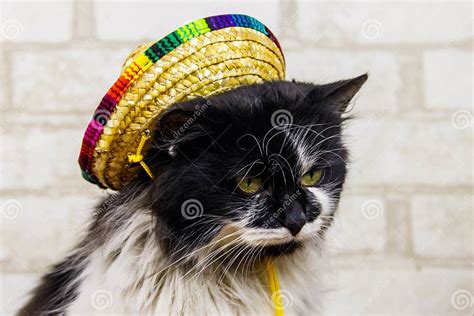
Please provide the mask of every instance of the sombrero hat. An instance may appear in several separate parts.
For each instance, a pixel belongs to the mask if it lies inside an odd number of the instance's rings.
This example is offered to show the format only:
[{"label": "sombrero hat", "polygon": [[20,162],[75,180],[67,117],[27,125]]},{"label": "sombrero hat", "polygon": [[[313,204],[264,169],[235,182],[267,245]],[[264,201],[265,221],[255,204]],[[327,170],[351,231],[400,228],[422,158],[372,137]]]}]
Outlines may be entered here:
[{"label": "sombrero hat", "polygon": [[85,132],[80,153],[79,162],[84,178],[104,188],[118,190],[128,183],[139,172],[140,164],[146,169],[146,165],[141,161],[147,150],[147,132],[163,111],[174,103],[187,100],[196,96],[207,96],[240,86],[258,83],[271,80],[283,80],[285,76],[285,63],[281,48],[277,40],[268,28],[256,19],[245,15],[220,15],[197,20],[183,26],[156,42],[141,45],[129,55],[123,66],[122,73],[100,102]]}]

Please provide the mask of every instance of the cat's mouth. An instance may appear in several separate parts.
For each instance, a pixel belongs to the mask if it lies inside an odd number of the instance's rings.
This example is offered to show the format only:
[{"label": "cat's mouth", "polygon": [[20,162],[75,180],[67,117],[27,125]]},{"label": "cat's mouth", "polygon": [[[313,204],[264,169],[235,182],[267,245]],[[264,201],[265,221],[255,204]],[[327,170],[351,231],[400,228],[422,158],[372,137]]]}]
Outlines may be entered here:
[{"label": "cat's mouth", "polygon": [[307,240],[311,239],[310,235],[315,232],[316,228],[313,223],[308,223],[304,226],[300,233],[295,236],[292,235],[289,230],[284,227],[274,228],[270,229],[266,228],[257,228],[240,225],[233,223],[225,224],[217,236],[210,243],[214,246],[211,248],[224,248],[239,244],[252,248],[265,249],[269,254],[276,253],[274,254],[291,252],[299,248]]}]

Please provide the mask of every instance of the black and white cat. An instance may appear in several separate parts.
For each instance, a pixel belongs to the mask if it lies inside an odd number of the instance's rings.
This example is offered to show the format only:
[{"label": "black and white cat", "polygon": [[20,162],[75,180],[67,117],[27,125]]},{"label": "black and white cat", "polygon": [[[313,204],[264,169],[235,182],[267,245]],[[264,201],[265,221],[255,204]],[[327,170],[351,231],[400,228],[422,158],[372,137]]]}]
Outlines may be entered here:
[{"label": "black and white cat", "polygon": [[44,276],[28,302],[18,315],[51,314],[91,315],[96,314],[133,315],[273,315],[272,304],[265,276],[265,262],[271,257],[277,268],[287,315],[304,315],[317,314],[321,307],[318,268],[323,260],[319,255],[325,231],[330,225],[337,207],[346,174],[347,153],[341,133],[345,118],[341,116],[348,104],[367,79],[367,74],[356,78],[323,85],[282,81],[241,87],[221,94],[173,105],[156,124],[151,148],[145,161],[157,177],[152,180],[144,172],[119,192],[106,198],[99,206],[85,235],[71,253]]}]

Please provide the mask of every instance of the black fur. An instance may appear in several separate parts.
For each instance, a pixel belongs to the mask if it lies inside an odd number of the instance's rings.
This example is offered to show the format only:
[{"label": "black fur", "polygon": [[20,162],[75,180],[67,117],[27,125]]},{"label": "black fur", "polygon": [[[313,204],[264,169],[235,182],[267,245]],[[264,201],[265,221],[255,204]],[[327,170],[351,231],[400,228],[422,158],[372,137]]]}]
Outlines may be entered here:
[{"label": "black fur", "polygon": [[[235,178],[239,176],[260,176],[265,180],[261,196],[268,200],[265,209],[254,213],[249,225],[256,227],[274,227],[285,226],[285,216],[298,205],[303,207],[307,222],[314,220],[319,215],[320,205],[309,200],[307,190],[298,184],[301,174],[295,174],[298,157],[294,145],[288,140],[295,134],[311,128],[306,137],[300,140],[320,156],[314,163],[314,168],[326,170],[321,184],[337,183],[333,189],[333,198],[338,199],[345,178],[347,153],[341,137],[341,130],[344,119],[342,115],[349,102],[368,77],[364,75],[356,78],[325,85],[281,81],[243,87],[210,98],[200,98],[173,106],[156,125],[153,146],[148,155],[147,162],[158,177],[151,182],[146,174],[140,173],[141,181],[152,185],[150,203],[159,221],[165,223],[169,233],[164,244],[171,254],[180,256],[210,241],[225,222],[241,219],[245,210],[236,211],[255,197],[246,195],[237,189]],[[203,215],[195,219],[184,218],[180,209],[184,202],[190,199],[197,199],[202,205]],[[288,135],[272,125],[272,115],[279,110],[289,111],[293,119],[292,125],[287,127]],[[261,154],[256,140],[260,141],[266,137],[271,140],[266,146],[267,154]],[[297,193],[297,199],[280,211],[286,199]],[[202,232],[213,232],[204,236]],[[258,161],[252,168],[247,167]],[[205,218],[214,218],[210,222]]]},{"label": "black fur", "polygon": [[[318,185],[330,189],[332,198],[338,200],[345,180],[347,152],[341,134],[344,119],[342,115],[351,99],[368,77],[364,75],[356,78],[324,85],[282,81],[242,87],[213,96],[173,105],[156,124],[151,147],[145,161],[157,177],[153,180],[143,171],[119,192],[104,200],[98,208],[87,235],[74,254],[53,268],[51,272],[43,277],[41,284],[35,289],[31,300],[18,314],[29,315],[46,313],[61,314],[77,295],[80,284],[72,282],[87,263],[87,256],[106,241],[131,211],[118,212],[119,206],[129,203],[136,210],[151,209],[156,222],[156,236],[171,260],[175,260],[208,243],[226,223],[247,219],[247,226],[266,228],[286,226],[293,234],[297,234],[303,223],[313,221],[320,213],[321,205],[312,199],[307,189],[299,184],[302,173],[299,149],[304,145],[311,164],[310,169],[324,170],[323,179]],[[263,184],[258,194],[249,195],[239,190],[236,177],[262,177]],[[298,241],[286,244],[266,247],[259,254],[265,256],[276,256],[290,254],[303,246]],[[183,204],[191,199],[199,200],[200,216],[192,218],[183,214]],[[275,120],[275,113],[290,114],[291,124],[280,125]]]},{"label": "black fur", "polygon": [[31,315],[59,315],[65,313],[65,308],[77,297],[79,284],[74,282],[77,277],[82,271],[86,258],[75,255],[71,255],[60,263],[54,266],[51,272],[42,277],[41,283],[34,291],[34,295],[30,300],[18,313],[18,315],[26,316]]}]

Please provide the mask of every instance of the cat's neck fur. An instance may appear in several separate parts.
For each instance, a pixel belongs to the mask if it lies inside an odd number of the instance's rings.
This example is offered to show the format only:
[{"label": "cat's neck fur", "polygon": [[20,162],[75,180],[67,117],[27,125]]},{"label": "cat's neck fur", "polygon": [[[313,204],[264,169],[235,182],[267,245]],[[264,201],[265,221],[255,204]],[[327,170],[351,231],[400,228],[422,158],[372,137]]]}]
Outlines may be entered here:
[{"label": "cat's neck fur", "polygon": [[[158,241],[153,217],[148,209],[132,210],[123,209],[110,214],[130,214],[122,217],[120,222],[94,250],[89,252],[82,271],[77,277],[80,283],[77,297],[66,309],[67,314],[82,314],[107,313],[121,314],[160,315],[269,315],[273,313],[271,300],[263,268],[247,274],[229,272],[225,274],[207,273],[190,273],[184,269],[184,265],[174,264],[170,265]],[[316,312],[320,308],[318,284],[320,284],[316,249],[305,248],[290,256],[275,259],[282,292],[286,315],[297,315],[309,310]],[[117,222],[117,218],[109,220]]]}]

